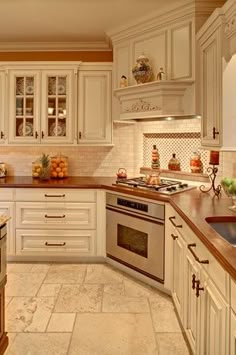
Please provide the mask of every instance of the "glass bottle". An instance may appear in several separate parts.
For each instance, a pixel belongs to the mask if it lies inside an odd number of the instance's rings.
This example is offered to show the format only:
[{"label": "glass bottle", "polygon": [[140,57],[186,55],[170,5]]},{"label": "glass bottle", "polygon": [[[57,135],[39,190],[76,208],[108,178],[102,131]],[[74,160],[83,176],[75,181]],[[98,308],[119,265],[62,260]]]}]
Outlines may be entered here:
[{"label": "glass bottle", "polygon": [[190,159],[190,168],[192,173],[201,173],[202,169],[202,163],[200,158],[200,154],[197,152],[193,152],[193,153]]},{"label": "glass bottle", "polygon": [[171,170],[178,171],[182,170],[180,168],[180,161],[176,158],[176,154],[174,153],[173,152],[172,157],[169,162],[168,165],[168,169]]}]

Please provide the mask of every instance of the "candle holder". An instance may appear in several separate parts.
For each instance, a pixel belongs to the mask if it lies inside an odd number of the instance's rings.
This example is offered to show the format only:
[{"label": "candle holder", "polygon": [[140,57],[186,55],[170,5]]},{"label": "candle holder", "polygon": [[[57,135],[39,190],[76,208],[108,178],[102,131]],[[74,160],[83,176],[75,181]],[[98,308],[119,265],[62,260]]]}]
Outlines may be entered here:
[{"label": "candle holder", "polygon": [[218,168],[214,165],[211,167],[209,167],[207,168],[208,176],[211,182],[211,185],[209,189],[206,189],[204,185],[201,185],[199,188],[201,192],[205,193],[210,191],[213,190],[215,195],[218,197],[221,192],[221,185],[217,185],[219,186],[215,187],[215,180],[218,170]]}]

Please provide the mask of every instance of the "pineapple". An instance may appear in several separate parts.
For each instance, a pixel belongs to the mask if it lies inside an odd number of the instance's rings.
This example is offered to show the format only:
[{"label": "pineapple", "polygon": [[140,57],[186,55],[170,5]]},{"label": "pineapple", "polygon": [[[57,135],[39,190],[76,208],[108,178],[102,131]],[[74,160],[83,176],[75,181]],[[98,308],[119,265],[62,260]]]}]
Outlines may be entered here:
[{"label": "pineapple", "polygon": [[41,171],[39,176],[41,180],[48,180],[50,177],[50,160],[51,162],[49,155],[46,155],[44,152],[40,158],[40,161],[42,166]]}]

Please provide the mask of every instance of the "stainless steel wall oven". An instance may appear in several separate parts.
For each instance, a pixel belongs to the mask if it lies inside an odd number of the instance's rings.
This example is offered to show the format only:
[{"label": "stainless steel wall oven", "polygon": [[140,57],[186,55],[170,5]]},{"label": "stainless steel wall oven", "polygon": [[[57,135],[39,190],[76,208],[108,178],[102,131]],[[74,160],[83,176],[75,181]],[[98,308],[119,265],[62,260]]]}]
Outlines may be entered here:
[{"label": "stainless steel wall oven", "polygon": [[164,204],[147,202],[142,201],[135,198],[116,195],[117,194],[107,193],[106,202],[106,218],[107,222],[106,233],[106,246],[107,256],[159,282],[164,283],[164,230],[165,208]]}]

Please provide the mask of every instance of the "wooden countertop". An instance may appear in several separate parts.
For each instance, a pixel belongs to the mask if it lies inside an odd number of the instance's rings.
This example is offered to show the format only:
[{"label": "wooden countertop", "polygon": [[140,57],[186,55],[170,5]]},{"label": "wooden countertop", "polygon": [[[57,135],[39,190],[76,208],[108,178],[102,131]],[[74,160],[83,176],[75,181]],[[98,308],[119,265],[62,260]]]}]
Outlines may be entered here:
[{"label": "wooden countertop", "polygon": [[116,181],[115,177],[85,177],[69,177],[65,179],[57,180],[42,181],[28,177],[8,177],[0,179],[0,187],[23,188],[99,188],[130,195],[141,198],[145,198],[157,201],[169,202],[176,210],[186,222],[204,244],[212,253],[228,273],[236,280],[236,248],[232,246],[215,232],[205,220],[206,217],[215,216],[236,216],[236,214],[227,208],[232,204],[231,201],[223,192],[218,199],[213,193],[202,193],[198,188],[171,196],[159,195],[154,192],[132,188],[112,185]]}]

